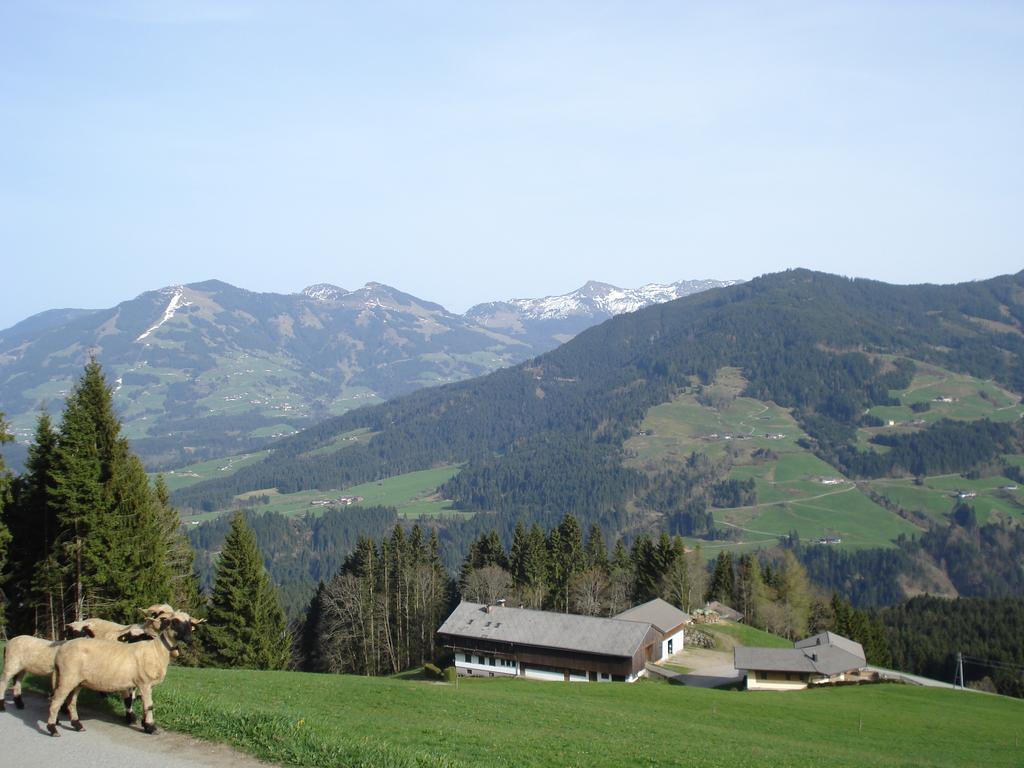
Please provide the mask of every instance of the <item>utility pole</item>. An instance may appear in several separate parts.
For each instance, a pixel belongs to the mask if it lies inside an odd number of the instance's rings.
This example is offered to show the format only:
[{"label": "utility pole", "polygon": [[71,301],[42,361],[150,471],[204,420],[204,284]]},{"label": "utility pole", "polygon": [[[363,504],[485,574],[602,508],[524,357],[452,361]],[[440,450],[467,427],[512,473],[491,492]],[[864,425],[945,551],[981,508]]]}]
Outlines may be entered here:
[{"label": "utility pole", "polygon": [[965,683],[963,669],[963,665],[962,652],[957,651],[957,663],[954,680],[954,687],[956,688],[965,689]]}]

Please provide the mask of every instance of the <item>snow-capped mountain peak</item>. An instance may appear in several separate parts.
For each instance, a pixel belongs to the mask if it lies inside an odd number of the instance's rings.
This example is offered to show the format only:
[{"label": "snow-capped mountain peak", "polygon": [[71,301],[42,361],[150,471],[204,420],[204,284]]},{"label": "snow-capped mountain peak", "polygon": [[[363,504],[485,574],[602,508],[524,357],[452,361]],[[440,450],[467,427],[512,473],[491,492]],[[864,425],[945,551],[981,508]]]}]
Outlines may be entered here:
[{"label": "snow-capped mountain peak", "polygon": [[338,301],[350,292],[333,284],[323,283],[307,286],[300,294],[317,301]]},{"label": "snow-capped mountain peak", "polygon": [[666,284],[651,283],[632,289],[625,289],[606,283],[590,281],[577,290],[565,294],[534,299],[513,299],[507,302],[527,318],[534,320],[547,320],[562,319],[575,315],[598,317],[608,317],[637,310],[655,303],[668,301],[711,288],[730,285],[740,281],[693,280]]}]

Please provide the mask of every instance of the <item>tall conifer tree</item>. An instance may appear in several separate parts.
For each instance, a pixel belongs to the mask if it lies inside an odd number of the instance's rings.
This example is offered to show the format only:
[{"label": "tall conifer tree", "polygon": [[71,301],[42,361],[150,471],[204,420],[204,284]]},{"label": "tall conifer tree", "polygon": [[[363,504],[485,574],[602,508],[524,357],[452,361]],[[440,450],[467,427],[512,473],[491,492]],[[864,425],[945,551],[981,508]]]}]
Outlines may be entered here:
[{"label": "tall conifer tree", "polygon": [[211,597],[205,645],[209,660],[219,666],[258,669],[284,669],[290,660],[290,640],[284,616],[276,592],[267,575],[255,538],[240,510],[234,514],[218,560],[215,584]]},{"label": "tall conifer tree", "polygon": [[[5,508],[9,506],[10,500],[10,493],[11,475],[6,469],[2,456],[0,456],[0,579],[6,570],[8,549],[11,539],[11,535],[5,523]],[[0,413],[0,445],[13,439],[7,430],[7,425],[3,418],[4,414]],[[0,601],[0,627],[5,627],[4,604]],[[0,692],[1,697],[4,692]]]}]

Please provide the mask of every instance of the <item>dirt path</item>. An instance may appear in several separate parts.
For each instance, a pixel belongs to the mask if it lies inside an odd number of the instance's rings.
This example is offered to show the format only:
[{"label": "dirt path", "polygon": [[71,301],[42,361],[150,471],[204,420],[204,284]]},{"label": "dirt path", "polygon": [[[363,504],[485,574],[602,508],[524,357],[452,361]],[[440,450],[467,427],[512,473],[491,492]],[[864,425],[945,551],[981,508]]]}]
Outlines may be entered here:
[{"label": "dirt path", "polygon": [[60,729],[61,738],[53,738],[46,733],[47,701],[41,696],[26,692],[24,696],[26,708],[19,711],[9,699],[6,712],[0,712],[0,752],[2,765],[33,763],[45,766],[68,765],[113,768],[139,768],[143,766],[159,766],[163,768],[267,768],[268,764],[227,747],[197,740],[183,735],[161,730],[155,735],[146,735],[139,726],[129,727],[110,713],[80,707],[80,714],[87,731],[79,733],[69,727],[65,718]]},{"label": "dirt path", "polygon": [[668,662],[689,668],[691,672],[677,676],[686,685],[696,687],[711,688],[739,681],[740,676],[733,664],[733,653],[731,649],[726,651],[687,647],[682,651],[666,659]]}]

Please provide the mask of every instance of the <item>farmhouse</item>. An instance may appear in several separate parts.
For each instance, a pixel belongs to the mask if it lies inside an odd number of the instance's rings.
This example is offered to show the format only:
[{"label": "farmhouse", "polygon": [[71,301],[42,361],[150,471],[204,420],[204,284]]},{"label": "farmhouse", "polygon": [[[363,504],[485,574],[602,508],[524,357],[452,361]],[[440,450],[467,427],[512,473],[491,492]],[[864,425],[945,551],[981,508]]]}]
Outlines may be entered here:
[{"label": "farmhouse", "polygon": [[747,690],[796,690],[806,688],[810,685],[820,685],[847,681],[867,679],[862,671],[866,665],[864,651],[860,644],[831,632],[825,632],[794,643],[794,648],[757,648],[738,646],[734,648],[734,664],[737,670],[745,674]]},{"label": "farmhouse", "polygon": [[453,651],[458,674],[472,676],[517,676],[543,680],[608,682],[615,681],[633,682],[645,673],[645,663],[661,658],[662,634],[648,622],[611,618],[605,618],[465,602],[460,603],[438,630],[439,643]]},{"label": "farmhouse", "polygon": [[685,640],[685,625],[692,623],[691,616],[660,598],[656,598],[648,602],[627,610],[615,616],[616,619],[644,622],[650,624],[658,632],[661,648],[657,660],[671,655],[683,649]]}]

